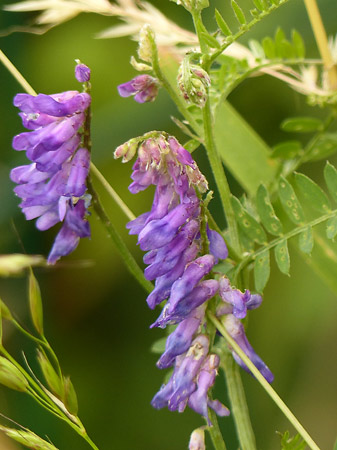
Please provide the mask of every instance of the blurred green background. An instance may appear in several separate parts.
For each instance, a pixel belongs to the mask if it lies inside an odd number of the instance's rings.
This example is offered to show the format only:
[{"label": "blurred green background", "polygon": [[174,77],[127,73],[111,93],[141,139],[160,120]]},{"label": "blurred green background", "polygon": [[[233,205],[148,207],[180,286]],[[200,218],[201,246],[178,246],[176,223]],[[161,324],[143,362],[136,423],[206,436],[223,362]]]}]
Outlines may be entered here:
[{"label": "blurred green background", "polygon": [[[203,423],[202,419],[188,409],[182,414],[153,410],[149,402],[162,383],[163,375],[155,366],[157,357],[149,352],[150,344],[163,335],[161,330],[148,330],[158,313],[148,310],[145,300],[146,294],[129,275],[94,212],[91,219],[92,238],[81,242],[77,250],[54,267],[35,270],[43,293],[47,335],[59,356],[65,373],[70,374],[79,397],[80,415],[93,439],[102,450],[159,450],[186,449],[191,430]],[[84,14],[42,35],[15,33],[0,38],[0,47],[38,92],[52,93],[79,88],[74,76],[74,59],[78,58],[92,68],[93,120],[92,124],[93,160],[118,193],[137,215],[150,208],[152,192],[132,196],[127,190],[131,167],[113,160],[113,149],[127,139],[153,129],[171,132],[184,139],[168,117],[177,112],[165,92],[161,91],[155,103],[140,105],[132,100],[118,98],[116,86],[136,75],[128,60],[136,50],[136,44],[128,39],[100,40],[94,38],[95,34],[115,23],[116,19]],[[274,271],[265,293],[262,307],[250,315],[248,336],[253,346],[275,374],[273,386],[310,432],[322,449],[332,449],[337,433],[337,360],[336,356],[337,326],[336,296],[291,248],[291,279]],[[23,130],[11,99],[22,90],[4,67],[0,64],[0,134],[1,138],[0,171],[0,253],[22,252],[22,244],[28,253],[47,255],[55,236],[55,229],[42,233],[36,230],[33,223],[25,221],[12,190],[13,186],[8,177],[11,167],[26,163],[24,153],[11,150],[12,137]],[[271,146],[285,138],[278,128],[284,117],[309,112],[318,116],[324,115],[318,108],[310,109],[301,96],[278,81],[265,76],[248,80],[231,95],[230,102]],[[47,435],[58,448],[79,450],[89,448],[81,439],[23,395],[2,389],[0,393],[0,412],[43,436]],[[293,430],[281,413],[251,376],[242,373],[259,450],[279,449],[279,439],[275,431]],[[294,27],[301,32],[307,43],[309,56],[318,56],[302,0],[293,0],[266,19],[250,33],[249,38],[260,39],[266,35],[273,35],[279,24],[289,34]],[[27,279],[0,279],[0,295],[23,322],[30,326],[27,308]],[[136,239],[127,235],[125,228],[126,219],[102,192],[102,200],[118,229],[141,264],[142,254],[135,245]],[[34,351],[8,326],[6,330],[6,347],[21,360],[22,347],[33,369],[37,369]],[[321,0],[319,3],[328,34],[336,34],[336,0]],[[181,25],[191,29],[190,17],[183,9],[170,2],[155,2],[158,6]],[[35,15],[0,11],[0,30],[15,24],[27,24]],[[231,417],[220,420],[228,450],[238,449]],[[321,176],[323,163],[302,168],[317,179]],[[215,393],[227,403],[226,389],[220,374]],[[208,172],[206,160],[200,148],[196,155],[202,169]],[[226,15],[230,15],[228,5],[218,1],[213,4]],[[5,442],[0,449],[20,448]],[[237,183],[233,180],[233,189],[240,192]],[[214,26],[211,13],[207,20]],[[337,164],[337,158],[330,158],[330,162]]]}]

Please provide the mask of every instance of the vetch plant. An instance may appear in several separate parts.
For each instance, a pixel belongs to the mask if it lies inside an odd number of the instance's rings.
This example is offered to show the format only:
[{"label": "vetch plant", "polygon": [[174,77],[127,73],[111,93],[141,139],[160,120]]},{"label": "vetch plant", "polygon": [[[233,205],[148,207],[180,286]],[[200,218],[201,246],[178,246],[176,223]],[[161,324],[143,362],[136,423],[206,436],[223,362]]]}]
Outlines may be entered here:
[{"label": "vetch plant", "polygon": [[[146,190],[154,192],[152,205],[137,218],[91,161],[97,150],[91,141],[91,69],[76,59],[75,77],[83,86],[82,92],[70,90],[57,94],[37,94],[6,56],[0,51],[0,59],[26,92],[17,94],[13,100],[26,130],[13,138],[13,150],[25,152],[30,164],[12,168],[10,178],[15,183],[14,192],[22,200],[19,205],[27,220],[35,219],[38,230],[43,231],[61,224],[47,261],[36,255],[3,255],[0,261],[0,276],[12,276],[27,271],[29,279],[29,305],[34,331],[28,331],[5,304],[1,303],[1,316],[36,346],[40,375],[33,372],[27,359],[24,366],[0,343],[0,383],[11,389],[27,394],[41,406],[75,430],[92,449],[98,449],[79,418],[77,395],[69,377],[64,375],[58,357],[46,338],[40,288],[31,266],[49,267],[75,250],[83,237],[90,237],[90,216],[96,216],[102,223],[130,273],[147,293],[148,308],[158,310],[158,316],[149,328],[161,328],[166,335],[153,345],[159,356],[157,367],[167,371],[161,387],[153,385],[152,407],[182,413],[188,408],[199,414],[201,422],[195,430],[190,430],[189,450],[226,450],[228,443],[225,422],[233,417],[239,447],[243,450],[259,450],[264,443],[256,440],[240,375],[241,367],[262,387],[295,429],[295,433],[281,432],[280,448],[284,450],[321,448],[272,387],[275,375],[249,342],[248,316],[262,304],[262,295],[270,277],[272,253],[277,269],[289,276],[291,252],[287,243],[296,241],[298,250],[337,291],[336,279],[328,275],[337,258],[333,244],[337,231],[337,169],[327,160],[323,168],[326,190],[299,170],[304,163],[325,160],[337,151],[337,140],[335,128],[337,92],[336,39],[327,39],[315,0],[304,0],[321,55],[319,59],[306,58],[304,40],[296,30],[288,38],[280,27],[260,41],[250,39],[248,48],[236,41],[271,14],[288,0],[254,0],[249,11],[234,0],[230,2],[237,26],[206,0],[186,0],[177,2],[191,17],[195,32],[184,30],[150,4],[121,0],[113,4],[107,1],[56,0],[48,4],[41,1],[22,1],[4,7],[10,11],[41,11],[35,22],[43,32],[85,11],[115,17],[125,22],[100,33],[99,37],[106,38],[129,35],[138,41],[137,57],[131,56],[131,65],[139,74],[116,87],[121,97],[131,97],[145,109],[164,89],[177,108],[177,117],[172,118],[179,134],[185,136],[185,142],[164,131],[149,131],[118,146],[113,156],[126,164],[134,160],[129,191],[134,195]],[[309,107],[320,106],[325,119],[301,115],[288,118],[281,123],[281,129],[291,137],[269,149],[228,105],[227,98],[236,87],[253,76],[265,74],[276,78],[306,97]],[[141,266],[121,236],[97,193],[96,181],[106,192],[114,208],[128,218],[126,227],[144,253]],[[25,428],[0,426],[6,435],[28,448],[55,449],[58,444]],[[199,168],[193,154],[205,152],[212,175],[208,181]],[[215,196],[226,220],[226,226],[219,226],[208,208]],[[203,11],[212,8],[215,29],[208,29],[203,22]],[[243,193],[237,195],[227,179],[228,171],[239,182]],[[318,264],[310,256],[315,246],[321,252]],[[230,127],[234,122],[240,130],[240,142]],[[219,373],[225,374],[226,387],[217,388],[223,384]],[[228,392],[228,402],[223,400],[223,392]]]}]

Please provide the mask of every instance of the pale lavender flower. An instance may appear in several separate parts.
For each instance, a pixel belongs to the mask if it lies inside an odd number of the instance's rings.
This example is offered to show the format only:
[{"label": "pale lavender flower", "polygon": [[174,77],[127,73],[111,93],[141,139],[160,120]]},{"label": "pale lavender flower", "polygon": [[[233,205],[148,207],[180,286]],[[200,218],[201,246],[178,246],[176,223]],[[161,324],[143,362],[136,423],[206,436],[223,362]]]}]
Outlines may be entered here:
[{"label": "pale lavender flower", "polygon": [[77,80],[78,81],[82,83],[87,82],[90,80],[91,72],[90,68],[84,64],[80,63],[78,63],[75,68],[75,76]]},{"label": "pale lavender flower", "polygon": [[[14,103],[20,110],[20,114],[24,127],[31,131],[21,133],[13,138],[13,149],[18,150],[24,150],[28,159],[32,161],[30,165],[14,168],[11,172],[11,180],[18,184],[14,189],[15,194],[22,199],[20,206],[27,220],[37,219],[36,225],[39,230],[46,230],[60,222],[64,223],[56,239],[48,259],[48,263],[54,263],[62,256],[68,254],[75,249],[81,237],[90,237],[89,223],[86,218],[90,200],[86,192],[86,180],[89,171],[90,159],[89,151],[83,147],[79,148],[82,138],[80,130],[84,123],[86,111],[89,107],[91,100],[90,94],[76,91],[67,91],[62,93],[50,95],[40,94],[34,96],[27,94],[19,94],[15,96]],[[87,70],[76,68],[76,72],[80,78]]]},{"label": "pale lavender flower", "polygon": [[[224,318],[224,324],[227,331],[260,372],[269,383],[273,382],[274,377],[271,371],[263,361],[256,353],[246,337],[243,325],[234,315],[230,314]],[[237,354],[232,349],[232,353],[235,360],[243,369],[250,373],[251,373],[249,369]]]},{"label": "pale lavender flower", "polygon": [[134,96],[135,101],[139,103],[143,103],[147,102],[154,101],[158,93],[158,80],[150,75],[144,74],[138,76],[127,82],[118,86],[118,92],[121,97],[125,97]]}]

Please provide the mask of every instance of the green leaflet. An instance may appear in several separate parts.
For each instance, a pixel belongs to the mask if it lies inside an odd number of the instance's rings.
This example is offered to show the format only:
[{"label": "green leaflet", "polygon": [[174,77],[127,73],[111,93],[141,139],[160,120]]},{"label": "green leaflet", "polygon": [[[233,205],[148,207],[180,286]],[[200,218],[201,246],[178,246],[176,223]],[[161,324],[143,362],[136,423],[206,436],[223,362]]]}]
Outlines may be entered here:
[{"label": "green leaflet", "polygon": [[295,180],[297,185],[305,198],[309,201],[311,206],[318,211],[324,213],[331,211],[331,204],[327,196],[323,190],[313,181],[308,177],[304,175],[299,173],[295,173]]},{"label": "green leaflet", "polygon": [[337,202],[337,171],[335,167],[328,162],[327,163],[324,169],[324,177],[330,194],[335,202]]},{"label": "green leaflet", "polygon": [[279,195],[282,205],[284,209],[291,221],[297,225],[303,224],[305,221],[303,210],[291,185],[285,178],[281,176],[279,183]]},{"label": "green leaflet", "polygon": [[257,192],[256,197],[256,204],[258,213],[260,217],[262,223],[268,232],[273,235],[278,236],[283,233],[283,228],[282,224],[276,215],[273,207],[270,200],[268,192],[264,185],[260,185]]},{"label": "green leaflet", "polygon": [[233,34],[232,33],[230,29],[220,13],[216,8],[215,11],[215,18],[218,25],[220,29],[225,36],[229,36]]},{"label": "green leaflet", "polygon": [[329,219],[327,223],[326,234],[328,239],[334,239],[337,233],[337,216]]},{"label": "green leaflet", "polygon": [[287,430],[283,435],[280,432],[281,438],[281,450],[304,450],[308,447],[307,446],[306,442],[304,441],[303,440],[299,434],[296,435],[292,438],[290,438],[290,434]]},{"label": "green leaflet", "polygon": [[201,32],[201,37],[208,46],[212,48],[218,48],[218,50],[221,46],[219,42],[218,42],[216,38],[205,32]]},{"label": "green leaflet", "polygon": [[314,243],[314,240],[311,226],[308,226],[305,230],[300,233],[298,241],[300,250],[305,253],[310,255],[312,251]]},{"label": "green leaflet", "polygon": [[310,117],[296,117],[290,118],[284,120],[281,124],[281,129],[287,132],[314,132],[322,130],[323,126],[323,122],[318,119]]},{"label": "green leaflet", "polygon": [[275,44],[272,38],[267,36],[262,40],[262,44],[265,54],[268,59],[275,59],[276,55],[276,49]]},{"label": "green leaflet", "polygon": [[273,152],[271,156],[273,158],[289,159],[293,159],[295,157],[300,153],[303,152],[301,142],[297,141],[288,141],[280,143],[273,147]]},{"label": "green leaflet", "polygon": [[248,212],[241,204],[239,200],[235,197],[231,195],[231,201],[233,209],[240,227],[251,239],[260,244],[263,244],[267,242],[267,238],[265,233],[261,225],[257,222],[255,218],[251,216]]},{"label": "green leaflet", "polygon": [[162,354],[165,350],[165,348],[167,337],[165,336],[155,341],[151,346],[150,351],[153,353],[158,354]]},{"label": "green leaflet", "polygon": [[305,58],[305,45],[303,39],[299,33],[295,30],[293,30],[292,33],[292,41],[296,52],[296,56],[300,58]]},{"label": "green leaflet", "polygon": [[247,21],[243,12],[239,5],[237,4],[235,0],[232,0],[231,3],[232,8],[236,17],[238,21],[241,25],[245,25]]},{"label": "green leaflet", "polygon": [[[267,185],[273,181],[276,175],[278,163],[270,158],[270,149],[249,125],[228,102],[223,102],[217,109],[217,113],[215,119],[215,137],[219,153],[226,166],[246,191],[248,195],[254,196],[260,183]],[[245,164],[241,163],[245,160]]]},{"label": "green leaflet", "polygon": [[255,288],[257,292],[262,293],[264,288],[268,281],[270,274],[270,257],[269,250],[265,250],[256,257],[254,267],[254,274]]},{"label": "green leaflet", "polygon": [[290,260],[287,242],[287,240],[283,240],[278,244],[277,244],[274,251],[275,255],[275,259],[278,266],[281,272],[287,275],[289,275],[290,265]]},{"label": "green leaflet", "polygon": [[337,133],[326,133],[319,137],[319,138],[314,145],[312,149],[308,155],[305,159],[307,161],[317,161],[326,158],[337,151]]}]

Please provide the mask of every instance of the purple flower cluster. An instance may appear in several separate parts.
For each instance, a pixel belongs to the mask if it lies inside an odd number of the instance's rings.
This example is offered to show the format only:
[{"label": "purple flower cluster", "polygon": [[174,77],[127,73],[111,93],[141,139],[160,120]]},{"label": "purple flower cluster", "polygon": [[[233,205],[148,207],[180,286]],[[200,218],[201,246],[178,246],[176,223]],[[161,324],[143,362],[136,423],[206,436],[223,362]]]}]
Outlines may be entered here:
[{"label": "purple flower cluster", "polygon": [[[152,327],[157,326],[164,328],[169,324],[178,324],[175,330],[168,338],[165,351],[156,365],[160,368],[174,367],[173,373],[168,383],[161,388],[151,402],[156,409],[166,406],[171,410],[183,411],[187,405],[208,419],[208,407],[212,408],[220,415],[228,415],[230,411],[218,401],[209,399],[208,393],[215,380],[219,359],[217,355],[209,354],[209,337],[201,332],[205,319],[205,303],[215,295],[219,288],[218,280],[204,278],[210,273],[218,258],[225,259],[228,254],[225,242],[217,232],[207,229],[210,253],[199,256],[202,250],[200,201],[196,191],[205,192],[207,188],[207,183],[190,154],[172,137],[161,136],[145,139],[139,146],[137,159],[133,167],[132,184],[128,187],[132,193],[137,193],[152,185],[156,186],[152,209],[126,225],[131,234],[137,234],[139,247],[145,251],[144,261],[148,266],[145,270],[146,279],[155,280],[155,288],[147,298],[148,306],[153,309],[164,300],[168,299],[159,317]],[[115,157],[123,157],[124,162],[130,160],[137,150],[135,142],[131,141],[116,149]]]},{"label": "purple flower cluster", "polygon": [[[263,361],[256,353],[246,337],[244,327],[240,320],[247,316],[247,310],[255,309],[259,307],[262,301],[262,297],[257,294],[251,294],[249,290],[246,290],[243,294],[240,290],[232,288],[227,277],[223,276],[219,281],[219,294],[224,303],[219,305],[217,311],[217,316],[225,316],[222,320],[227,331],[244,352],[254,364],[269,383],[273,382],[274,376],[270,370]],[[250,373],[250,371],[238,355],[232,349],[232,353],[235,360],[243,369]]]},{"label": "purple flower cluster", "polygon": [[118,92],[121,97],[125,97],[134,96],[135,102],[142,103],[154,101],[158,93],[158,80],[150,75],[144,74],[138,76],[127,82],[118,86]]},{"label": "purple flower cluster", "polygon": [[[273,379],[272,373],[255,352],[249,343],[244,332],[244,328],[240,320],[246,316],[247,310],[257,308],[262,302],[261,296],[251,293],[247,290],[243,293],[231,286],[227,277],[223,276],[218,280],[210,278],[210,272],[219,259],[227,259],[228,251],[222,236],[207,226],[202,230],[204,219],[201,213],[200,194],[207,191],[207,183],[190,154],[179,143],[175,138],[154,131],[146,137],[132,139],[115,150],[115,158],[123,157],[123,162],[130,161],[138,150],[138,156],[133,167],[132,180],[129,190],[133,193],[137,193],[152,185],[156,187],[152,209],[127,224],[130,234],[138,234],[138,243],[141,249],[147,252],[143,258],[146,265],[145,276],[148,280],[155,280],[154,288],[147,298],[148,306],[153,309],[163,301],[167,300],[158,319],[150,326],[164,328],[168,325],[177,325],[166,341],[166,347],[157,364],[158,368],[163,369],[173,366],[172,376],[153,398],[152,405],[159,409],[164,407],[181,412],[188,406],[206,418],[209,424],[208,408],[212,408],[221,417],[229,414],[228,409],[218,401],[210,398],[209,392],[214,383],[220,361],[218,355],[210,353],[210,342],[207,332],[207,322],[205,315],[208,301],[219,293],[221,300],[216,312],[221,318],[230,334],[269,382]],[[248,370],[242,360],[233,352],[234,357],[238,364]],[[210,253],[204,254],[205,240]]]},{"label": "purple flower cluster", "polygon": [[[14,99],[14,105],[19,108],[23,124],[29,131],[15,136],[13,140],[13,149],[20,151],[24,150],[31,164],[16,167],[11,172],[11,180],[18,184],[14,189],[15,194],[22,199],[20,206],[27,220],[36,219],[36,225],[39,230],[47,230],[59,222],[64,222],[56,238],[48,258],[48,263],[53,264],[62,256],[69,254],[76,248],[81,237],[90,237],[89,223],[86,219],[90,198],[86,193],[86,179],[88,174],[90,162],[90,152],[81,145],[81,132],[86,116],[86,110],[90,107],[91,99],[89,94],[76,91],[69,91],[58,94],[50,95],[40,94],[36,96],[25,94],[17,94]],[[76,77],[80,82],[90,77],[90,70],[82,64],[80,69],[76,70]]]}]

